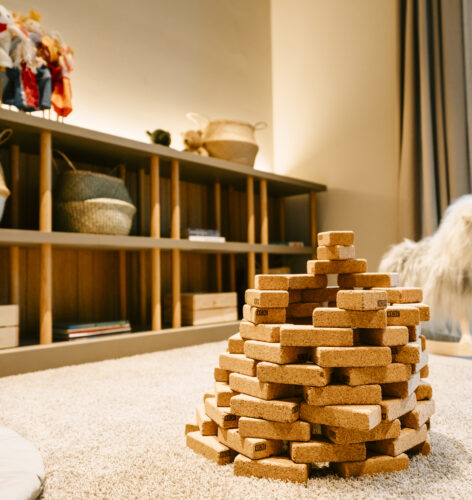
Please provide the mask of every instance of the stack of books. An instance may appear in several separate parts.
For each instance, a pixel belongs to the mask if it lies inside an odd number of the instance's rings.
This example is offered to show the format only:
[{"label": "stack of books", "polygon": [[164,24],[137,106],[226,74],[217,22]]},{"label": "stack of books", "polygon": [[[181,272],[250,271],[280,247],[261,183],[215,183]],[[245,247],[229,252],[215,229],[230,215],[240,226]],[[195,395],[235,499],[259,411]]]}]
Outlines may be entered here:
[{"label": "stack of books", "polygon": [[69,340],[79,338],[101,335],[131,332],[131,327],[128,320],[118,320],[116,321],[93,323],[74,324],[58,323],[54,324],[53,333],[54,340]]},{"label": "stack of books", "polygon": [[226,241],[225,237],[221,236],[221,233],[217,230],[212,229],[194,228],[188,228],[187,233],[188,239],[191,241],[216,242],[224,243]]}]

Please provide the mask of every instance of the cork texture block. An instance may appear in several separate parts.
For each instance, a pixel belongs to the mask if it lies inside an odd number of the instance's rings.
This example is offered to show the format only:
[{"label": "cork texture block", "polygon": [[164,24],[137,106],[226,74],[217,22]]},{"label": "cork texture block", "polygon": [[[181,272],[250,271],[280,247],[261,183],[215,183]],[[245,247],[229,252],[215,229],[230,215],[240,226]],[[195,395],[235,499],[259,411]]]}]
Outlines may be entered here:
[{"label": "cork texture block", "polygon": [[261,290],[288,290],[288,280],[287,275],[271,274],[260,274],[255,276],[255,288]]},{"label": "cork texture block", "polygon": [[345,478],[369,475],[379,473],[387,473],[409,469],[409,460],[408,455],[403,454],[393,457],[386,455],[370,455],[370,453],[364,461],[343,462],[333,463],[332,467],[341,477]]},{"label": "cork texture block", "polygon": [[425,350],[420,352],[420,360],[417,364],[412,364],[412,373],[422,372],[420,371],[427,366],[429,359],[429,355],[428,351]]},{"label": "cork texture block", "polygon": [[392,456],[397,456],[427,440],[427,429],[425,424],[419,429],[402,428],[399,438],[377,441],[368,444],[369,449],[376,452]]},{"label": "cork texture block", "polygon": [[321,232],[317,234],[318,242],[318,246],[331,246],[338,245],[349,246],[354,244],[354,231],[329,231],[327,232]]},{"label": "cork texture block", "polygon": [[395,361],[393,362],[414,364],[421,362],[421,344],[417,342],[411,342],[403,346],[397,347],[392,348],[392,359]]},{"label": "cork texture block", "polygon": [[391,383],[382,384],[382,390],[383,396],[392,396],[401,398],[405,398],[414,392],[418,386],[420,382],[420,373],[415,373],[417,374],[412,374],[409,380],[405,382],[401,382]]},{"label": "cork texture block", "polygon": [[419,320],[423,322],[423,321],[426,322],[430,320],[430,306],[426,304],[420,303],[410,304],[415,307],[419,310]]},{"label": "cork texture block", "polygon": [[301,364],[288,364],[282,365],[265,362],[258,363],[257,374],[258,379],[262,382],[269,382],[283,384],[289,384],[305,386],[316,386],[318,387],[325,386],[330,382],[331,378],[332,369],[328,368],[324,368],[311,363]]},{"label": "cork texture block", "polygon": [[418,386],[415,391],[417,401],[429,400],[432,399],[432,388],[430,384],[428,382],[421,380],[420,384]]},{"label": "cork texture block", "polygon": [[285,347],[280,345],[280,343],[268,343],[257,341],[248,340],[245,344],[244,348],[246,357],[263,361],[281,364],[300,362],[307,360],[311,352],[309,347]]},{"label": "cork texture block", "polygon": [[317,251],[317,260],[338,260],[355,259],[355,247],[352,245],[347,246],[343,245],[334,245],[330,246],[318,246]]},{"label": "cork texture block", "polygon": [[328,346],[348,347],[354,345],[354,330],[351,328],[342,328],[314,327],[311,325],[282,325],[280,331],[280,346],[301,346],[314,347],[320,346],[330,347]]},{"label": "cork texture block", "polygon": [[252,359],[246,358],[245,354],[236,354],[224,353],[219,355],[219,367],[226,370],[230,372],[234,372],[239,373],[250,376],[256,376],[256,369],[257,361]]},{"label": "cork texture block", "polygon": [[338,277],[338,285],[343,288],[357,288],[390,287],[395,287],[399,285],[399,277],[398,273],[380,273],[360,271],[346,271],[345,273],[341,273]]},{"label": "cork texture block", "polygon": [[286,319],[286,308],[263,308],[253,307],[246,304],[243,307],[243,319],[251,322],[255,324],[270,324],[285,323]]},{"label": "cork texture block", "polygon": [[407,326],[409,334],[409,342],[413,342],[417,340],[418,340],[419,336],[421,332],[421,326],[420,324],[418,325],[413,325]]},{"label": "cork texture block", "polygon": [[321,307],[313,310],[313,325],[317,327],[339,327],[362,328],[385,328],[387,325],[387,316],[385,310],[371,311],[352,311],[331,307]]},{"label": "cork texture block", "polygon": [[314,310],[318,307],[322,307],[322,304],[318,302],[300,302],[294,303],[288,305],[287,312],[287,318],[311,318]]},{"label": "cork texture block", "polygon": [[423,335],[419,335],[419,339],[422,351],[425,351],[426,349],[426,337]]},{"label": "cork texture block", "polygon": [[[303,291],[301,290],[290,290],[288,291],[289,297],[289,304],[293,303],[302,302]],[[311,301],[306,301],[309,302]]]},{"label": "cork texture block", "polygon": [[226,428],[238,428],[238,419],[240,418],[230,412],[230,407],[218,407],[215,398],[208,398],[205,402],[205,411],[206,415],[212,419],[219,427]]},{"label": "cork texture block", "polygon": [[207,389],[204,393],[203,397],[203,401],[211,397],[215,397],[214,390],[215,389]]},{"label": "cork texture block", "polygon": [[385,397],[380,404],[381,408],[382,415],[382,419],[388,421],[393,421],[399,418],[412,410],[416,407],[416,396],[414,392],[405,398],[391,398]]},{"label": "cork texture block", "polygon": [[244,394],[240,394],[232,398],[231,403],[231,410],[235,415],[287,423],[291,423],[299,419],[300,398],[292,398],[277,400],[265,400]]},{"label": "cork texture block", "polygon": [[337,292],[341,289],[336,286],[329,286],[325,288],[315,289],[307,289],[302,291],[302,302],[318,302],[322,303],[327,302],[335,302],[336,300]]},{"label": "cork texture block", "polygon": [[283,290],[268,290],[248,289],[245,293],[245,300],[248,305],[256,307],[269,308],[283,308],[288,306],[289,302],[289,295],[287,291]]},{"label": "cork texture block", "polygon": [[378,384],[397,382],[404,382],[409,380],[411,375],[411,365],[399,363],[392,363],[382,367],[354,367],[342,368],[336,371],[337,375],[342,382],[349,385]]},{"label": "cork texture block", "polygon": [[199,431],[200,430],[198,425],[196,419],[186,423],[185,428],[185,434],[187,434],[191,432]]},{"label": "cork texture block", "polygon": [[352,405],[314,406],[302,402],[300,408],[300,419],[312,423],[367,431],[372,429],[378,425],[381,421],[381,410],[379,405]]},{"label": "cork texture block", "polygon": [[387,295],[384,291],[366,290],[340,290],[337,295],[337,308],[342,309],[360,311],[368,311],[385,309],[387,306]]},{"label": "cork texture block", "polygon": [[421,369],[419,373],[421,378],[425,378],[429,377],[429,369],[428,365],[427,365],[422,368]]},{"label": "cork texture block", "polygon": [[360,341],[362,344],[378,346],[399,346],[407,344],[409,341],[409,332],[407,326],[387,326],[386,328],[380,329],[360,329],[359,332]]},{"label": "cork texture block", "polygon": [[389,347],[369,346],[360,346],[356,347],[315,347],[313,360],[316,364],[323,367],[357,367],[384,366],[391,364],[391,351]]},{"label": "cork texture block", "polygon": [[428,421],[435,411],[435,404],[433,400],[425,400],[423,401],[418,401],[416,405],[415,409],[407,413],[400,418],[403,427],[418,429]]},{"label": "cork texture block", "polygon": [[255,275],[255,288],[261,290],[300,290],[308,288],[323,288],[327,286],[327,276],[313,276],[313,272],[306,274],[264,275]]},{"label": "cork texture block", "polygon": [[362,443],[371,441],[375,441],[383,439],[391,439],[399,437],[401,429],[400,420],[397,419],[392,421],[382,421],[370,431],[363,431],[338,427],[323,426],[323,434],[333,442],[342,445],[356,443]]},{"label": "cork texture block", "polygon": [[236,454],[226,446],[219,442],[216,436],[203,436],[197,431],[187,434],[186,441],[187,446],[195,452],[216,463],[219,465],[224,465],[232,462]]},{"label": "cork texture block", "polygon": [[364,273],[367,269],[367,261],[364,259],[351,259],[349,260],[340,261],[328,260],[311,260],[307,261],[307,273],[315,275],[337,274],[348,273]]},{"label": "cork texture block", "polygon": [[283,443],[282,441],[271,440],[256,438],[245,438],[241,436],[238,429],[226,429],[218,428],[218,438],[219,442],[231,449],[251,459],[257,459],[266,458],[273,455],[278,455],[282,453]]},{"label": "cork texture block", "polygon": [[418,454],[424,455],[428,455],[431,451],[431,445],[429,440],[427,438],[427,440],[408,450],[408,454],[411,455],[420,455]]},{"label": "cork texture block", "polygon": [[244,352],[244,346],[245,340],[241,337],[239,333],[236,333],[228,338],[228,349],[229,353],[236,354],[243,354]]},{"label": "cork texture block", "polygon": [[241,436],[246,437],[256,437],[268,439],[295,441],[309,441],[311,436],[311,427],[309,423],[298,420],[292,423],[284,423],[246,417],[240,417],[239,424],[239,431]]},{"label": "cork texture block", "polygon": [[279,457],[273,457],[257,460],[252,460],[240,454],[234,459],[234,474],[237,476],[254,477],[287,481],[299,483],[304,483],[308,480],[309,468],[309,464],[295,464],[289,458],[281,456]]},{"label": "cork texture block", "polygon": [[295,442],[290,442],[290,456],[295,463],[311,463],[334,462],[339,462],[361,460],[365,460],[366,456],[366,447],[364,443],[348,444],[339,445],[331,442],[322,437],[317,437],[308,442],[303,442],[299,443]]},{"label": "cork texture block", "polygon": [[239,330],[240,336],[245,340],[256,340],[266,342],[280,342],[280,324],[263,324],[255,325],[254,323],[243,320],[240,323]]},{"label": "cork texture block", "polygon": [[206,415],[203,403],[196,408],[196,421],[200,431],[202,435],[206,435],[210,436],[213,435],[213,436],[217,434],[217,425],[211,418]]},{"label": "cork texture block", "polygon": [[387,307],[387,322],[388,326],[411,326],[419,324],[420,318],[419,313],[419,309],[415,307],[411,304],[395,304]]},{"label": "cork texture block", "polygon": [[215,395],[216,403],[218,407],[230,407],[230,402],[232,397],[239,393],[234,392],[227,383],[219,382],[215,382]]},{"label": "cork texture block", "polygon": [[299,396],[301,392],[300,387],[292,385],[262,382],[256,377],[251,377],[235,373],[231,373],[229,380],[230,386],[233,391],[253,396],[258,398],[267,400],[290,397]]},{"label": "cork texture block", "polygon": [[360,386],[338,385],[328,385],[324,387],[313,387],[303,386],[303,396],[306,402],[310,405],[320,406],[333,405],[348,405],[377,404],[381,402],[382,398],[382,394],[380,385],[364,385]]},{"label": "cork texture block", "polygon": [[377,288],[377,287],[373,289],[384,290],[387,294],[387,301],[390,303],[400,304],[403,303],[415,303],[422,302],[423,298],[423,293],[421,288],[399,287],[392,287]]},{"label": "cork texture block", "polygon": [[214,380],[217,382],[221,382],[228,383],[230,371],[223,369],[219,367],[215,367],[214,370]]}]

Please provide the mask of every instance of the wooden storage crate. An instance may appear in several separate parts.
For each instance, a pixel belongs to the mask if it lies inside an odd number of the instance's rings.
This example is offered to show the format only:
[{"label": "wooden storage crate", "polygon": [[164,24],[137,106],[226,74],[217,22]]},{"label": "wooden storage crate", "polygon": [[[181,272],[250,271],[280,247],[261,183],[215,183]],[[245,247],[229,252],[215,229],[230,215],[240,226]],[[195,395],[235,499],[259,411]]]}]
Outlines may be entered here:
[{"label": "wooden storage crate", "polygon": [[12,347],[17,347],[19,344],[19,305],[2,305],[0,308],[0,349]]}]

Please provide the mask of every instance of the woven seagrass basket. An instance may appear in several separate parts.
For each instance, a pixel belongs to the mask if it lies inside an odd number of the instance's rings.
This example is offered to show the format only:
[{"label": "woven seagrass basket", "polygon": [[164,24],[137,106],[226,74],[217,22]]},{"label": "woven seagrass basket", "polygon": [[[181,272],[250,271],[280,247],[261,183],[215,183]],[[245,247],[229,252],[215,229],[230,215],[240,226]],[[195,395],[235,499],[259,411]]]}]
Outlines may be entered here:
[{"label": "woven seagrass basket", "polygon": [[97,198],[82,201],[56,202],[55,207],[54,219],[57,230],[61,231],[102,234],[125,235],[129,235],[132,225],[133,217],[136,211],[134,205],[125,201],[107,198]]}]

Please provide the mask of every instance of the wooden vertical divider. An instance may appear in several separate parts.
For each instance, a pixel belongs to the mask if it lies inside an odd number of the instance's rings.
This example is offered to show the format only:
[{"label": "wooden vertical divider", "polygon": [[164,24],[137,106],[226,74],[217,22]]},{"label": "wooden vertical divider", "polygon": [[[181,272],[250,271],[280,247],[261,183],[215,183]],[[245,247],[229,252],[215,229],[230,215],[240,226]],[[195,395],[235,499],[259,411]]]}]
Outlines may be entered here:
[{"label": "wooden vertical divider", "polygon": [[[309,195],[310,213],[310,223],[311,243],[312,247],[316,249],[317,243],[317,218],[316,195],[316,191],[311,190]],[[312,255],[313,259],[316,259],[316,250],[315,253]]]},{"label": "wooden vertical divider", "polygon": [[[142,326],[147,325],[147,285],[146,262],[147,253],[144,249],[139,252],[140,292],[140,321]],[[144,168],[140,168],[138,173],[139,187],[139,229],[140,235],[145,236],[145,195],[146,189],[145,172]]]},{"label": "wooden vertical divider", "polygon": [[[267,179],[260,179],[260,193],[261,215],[261,244],[268,244],[269,242],[268,212]],[[263,252],[261,256],[261,266],[263,274],[268,274],[269,270],[269,255],[267,252]]]},{"label": "wooden vertical divider", "polygon": [[[214,200],[215,222],[215,227],[221,234],[221,185],[219,181],[214,184]],[[218,292],[222,292],[223,288],[222,265],[222,254],[217,252],[216,257],[216,283]]]},{"label": "wooden vertical divider", "polygon": [[[248,243],[255,243],[255,224],[254,201],[254,178],[251,176],[247,176],[247,215],[248,219],[247,226],[247,235]],[[255,274],[255,252],[251,251],[252,252],[248,252],[248,288],[253,288],[254,284]]]},{"label": "wooden vertical divider", "polygon": [[[43,131],[40,135],[40,149],[39,154],[40,158],[39,187],[39,230],[45,232],[52,232],[52,140],[51,133]],[[41,244],[40,251],[41,252],[40,265],[40,344],[47,344],[52,343],[52,329],[53,325],[52,321],[52,248],[51,244]]]},{"label": "wooden vertical divider", "polygon": [[[173,328],[179,328],[181,325],[181,272],[180,249],[172,249],[172,324]],[[173,159],[171,163],[171,207],[172,211],[171,220],[171,238],[176,239],[180,239],[180,207],[179,164],[178,160]]]},{"label": "wooden vertical divider", "polygon": [[280,238],[280,242],[284,242],[286,237],[285,232],[285,197],[280,195],[279,200],[279,220]]},{"label": "wooden vertical divider", "polygon": [[[160,330],[162,326],[161,295],[161,271],[160,248],[152,248],[151,253],[151,326],[152,330]],[[160,238],[160,182],[159,159],[157,156],[153,155],[150,159],[151,206],[150,236],[154,238]]]},{"label": "wooden vertical divider", "polygon": [[[19,166],[20,150],[18,145],[12,145],[10,154],[11,174],[11,195],[12,213],[11,222],[12,228],[18,228],[19,224]],[[10,249],[10,304],[20,304],[20,250],[18,246],[12,246]]]},{"label": "wooden vertical divider", "polygon": [[[127,319],[128,314],[127,301],[127,264],[126,260],[127,258],[126,251],[120,249],[119,254],[119,286],[120,308],[121,317],[123,320]],[[120,178],[126,183],[126,166],[122,164],[118,166],[118,169]]]},{"label": "wooden vertical divider", "polygon": [[[236,258],[235,254],[229,254],[229,269],[230,287],[230,291],[236,291]],[[231,219],[233,209],[235,201],[235,192],[234,187],[230,185],[228,189],[229,210],[228,217]],[[236,240],[235,239],[232,229],[233,226],[230,219],[229,229],[230,227],[230,232],[229,236],[232,241]]]}]

